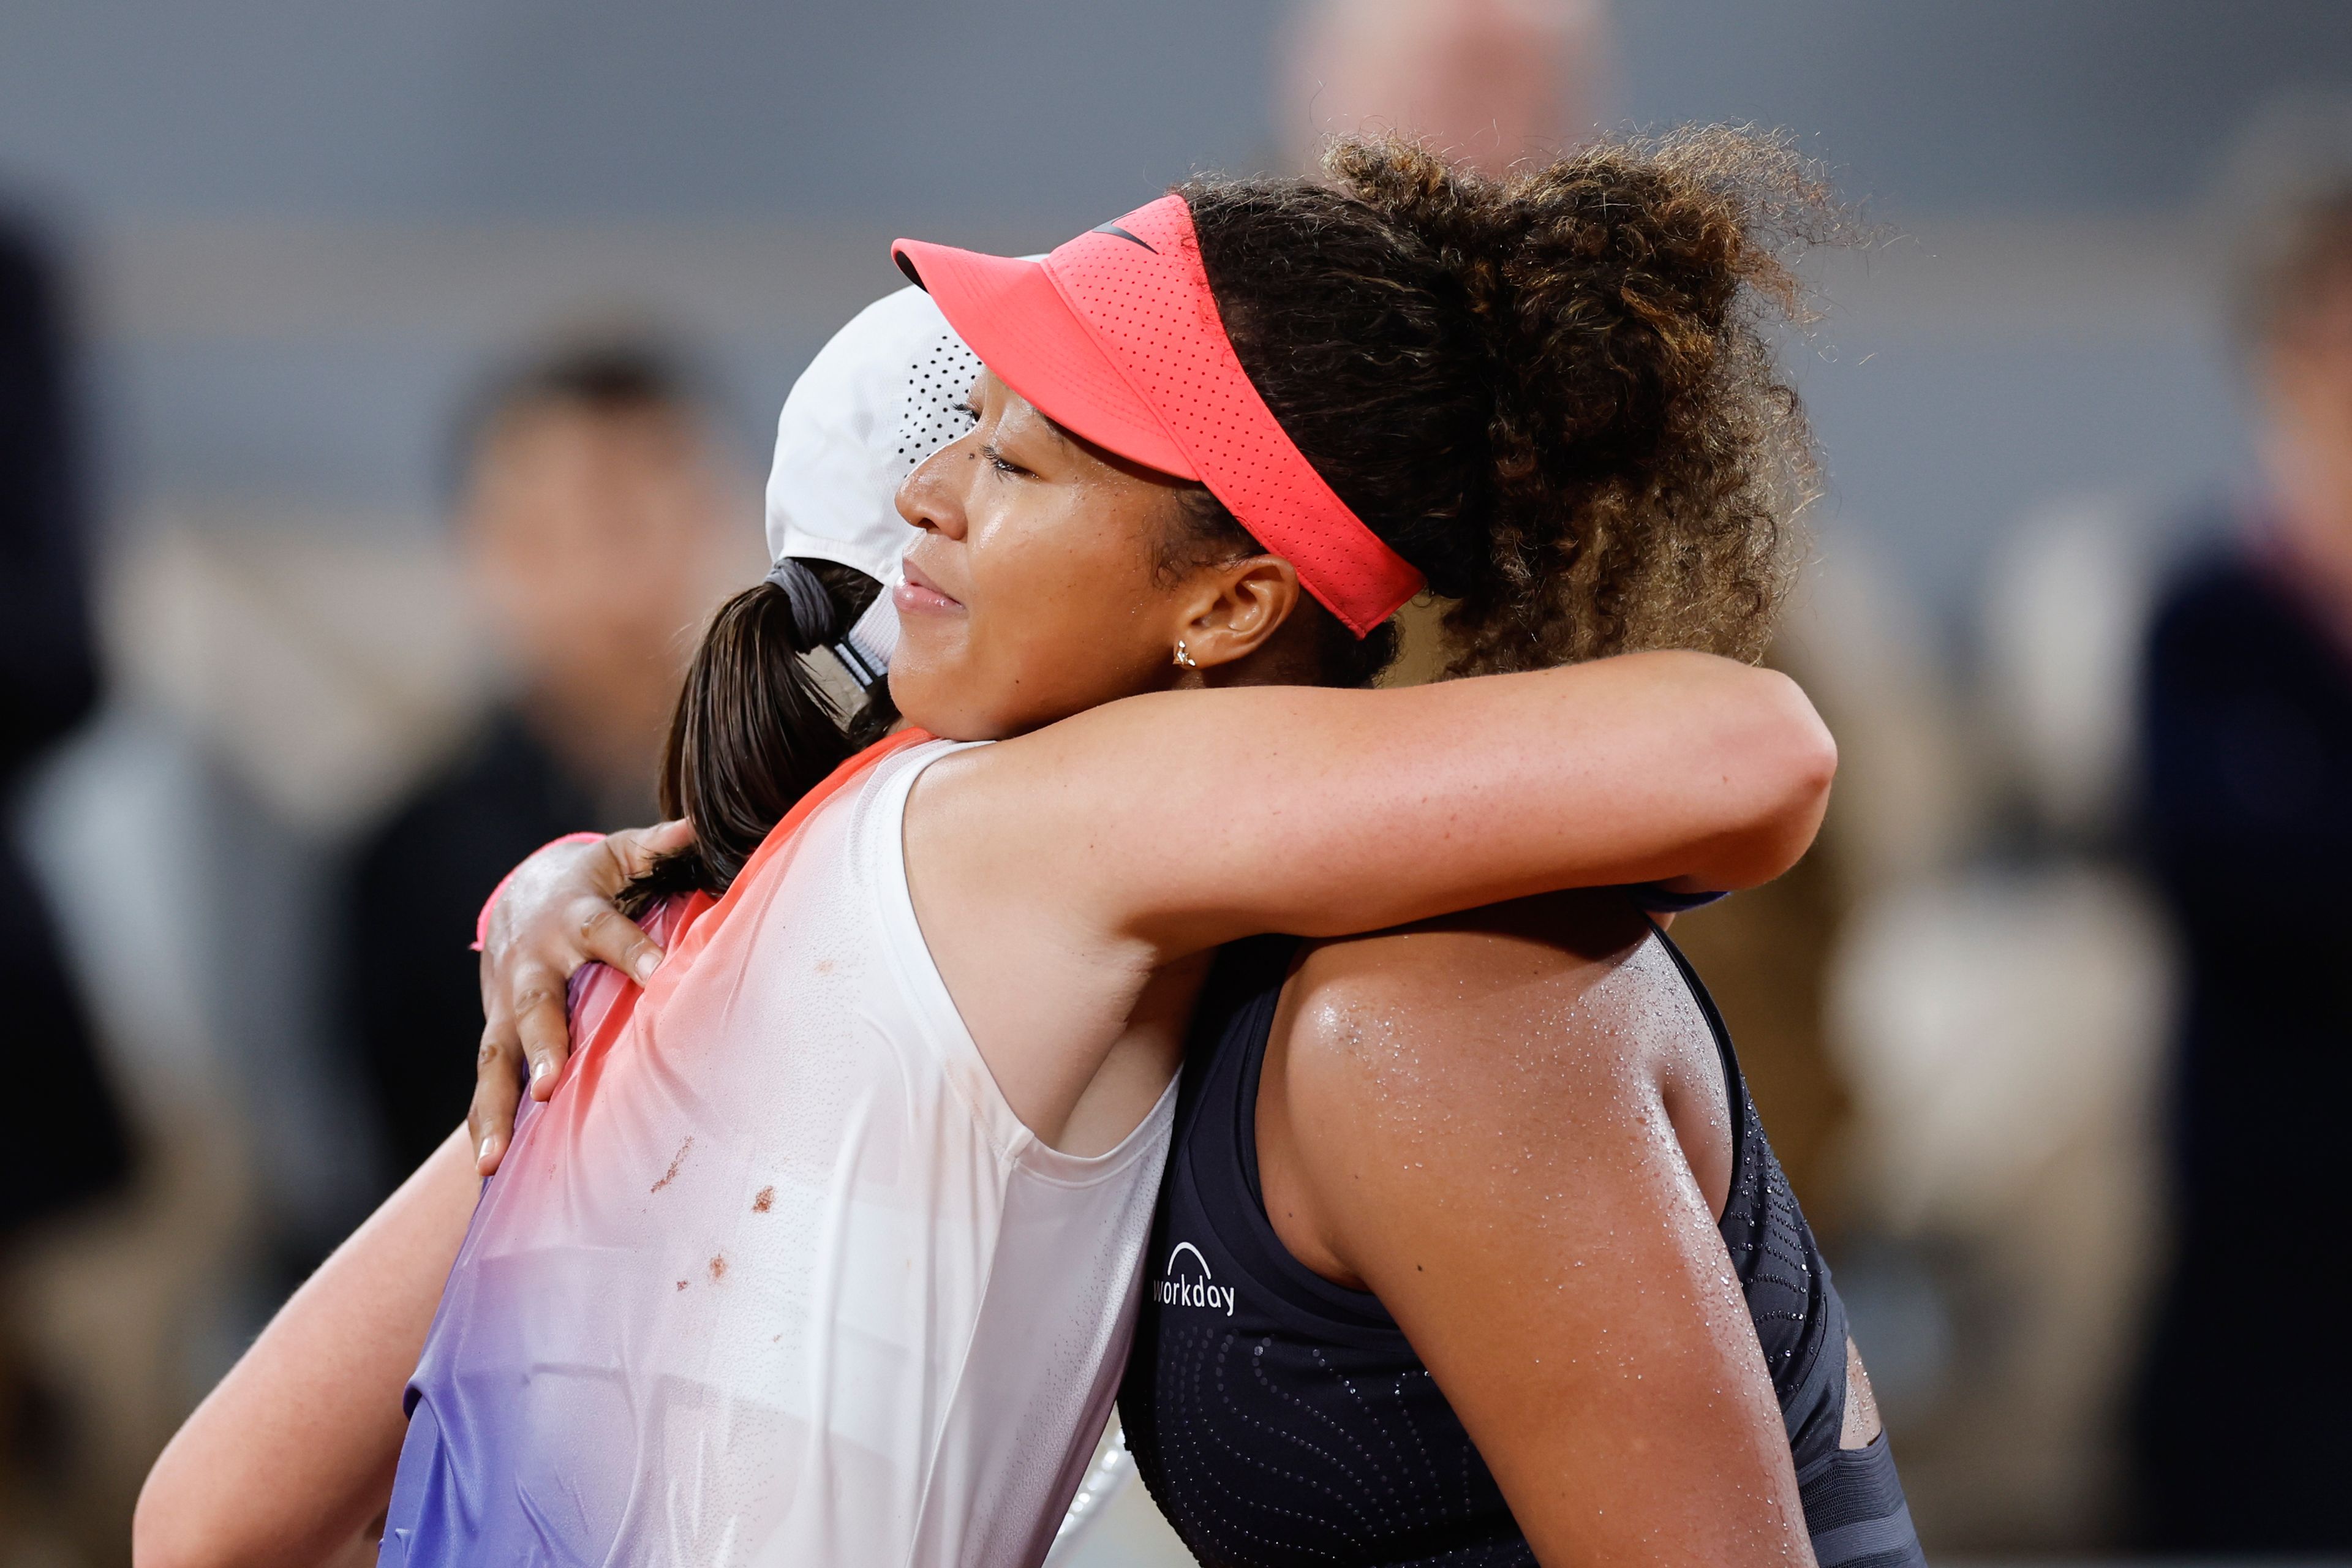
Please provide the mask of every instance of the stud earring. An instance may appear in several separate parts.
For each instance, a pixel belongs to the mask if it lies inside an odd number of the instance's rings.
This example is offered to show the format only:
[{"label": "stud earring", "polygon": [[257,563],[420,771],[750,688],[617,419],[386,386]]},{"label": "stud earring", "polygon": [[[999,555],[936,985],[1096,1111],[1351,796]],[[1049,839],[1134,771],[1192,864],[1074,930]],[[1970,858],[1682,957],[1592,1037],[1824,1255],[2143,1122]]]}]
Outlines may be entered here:
[{"label": "stud earring", "polygon": [[1189,652],[1184,640],[1180,638],[1175,647],[1173,657],[1173,663],[1187,669],[1194,669],[1198,668],[1196,661]]}]

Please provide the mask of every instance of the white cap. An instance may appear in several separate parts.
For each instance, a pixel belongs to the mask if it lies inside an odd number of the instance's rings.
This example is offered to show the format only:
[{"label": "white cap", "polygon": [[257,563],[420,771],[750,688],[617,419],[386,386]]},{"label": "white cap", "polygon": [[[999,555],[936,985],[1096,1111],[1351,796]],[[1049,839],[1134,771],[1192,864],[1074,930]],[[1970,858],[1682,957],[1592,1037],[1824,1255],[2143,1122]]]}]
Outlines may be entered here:
[{"label": "white cap", "polygon": [[970,427],[962,408],[982,366],[923,290],[908,286],[868,306],[835,335],[795,383],[781,412],[774,461],[766,491],[766,531],[771,558],[821,559],[849,566],[882,581],[886,591],[851,629],[848,639],[870,662],[886,668],[898,641],[898,623],[887,588],[898,580],[899,561],[917,535],[895,510],[896,489],[923,459]]}]

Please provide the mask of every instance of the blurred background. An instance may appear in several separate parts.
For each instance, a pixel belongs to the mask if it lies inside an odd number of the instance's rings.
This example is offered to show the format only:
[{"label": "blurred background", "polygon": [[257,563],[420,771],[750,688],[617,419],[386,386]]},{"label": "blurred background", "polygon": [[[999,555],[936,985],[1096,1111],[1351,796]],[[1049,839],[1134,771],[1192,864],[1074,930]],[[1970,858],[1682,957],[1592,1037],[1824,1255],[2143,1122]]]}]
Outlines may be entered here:
[{"label": "blurred background", "polygon": [[[558,831],[648,820],[654,750],[697,617],[762,566],[757,495],[767,427],[803,362],[857,307],[895,287],[893,235],[1032,251],[1203,170],[1300,169],[1327,132],[1393,124],[1492,167],[1607,129],[1724,120],[1786,128],[1875,226],[1867,243],[1807,261],[1825,314],[1787,350],[1828,457],[1806,580],[1774,660],[1804,680],[1837,731],[1845,762],[1822,846],[1795,875],[1678,926],[1730,1019],[1765,1116],[1847,1296],[1926,1542],[1940,1557],[2352,1552],[2352,1376],[2326,1264],[2352,1037],[2352,9],[2323,0],[1986,0],[1937,6],[1839,0],[1189,0],[1188,4],[445,0],[337,8],[267,0],[12,0],[0,13],[0,973],[13,1004],[0,1058],[0,1568],[124,1563],[130,1503],[152,1453],[302,1275],[463,1110],[473,1042],[471,911],[504,866]],[[1095,1563],[1182,1561],[1135,1492],[1087,1548]]]}]

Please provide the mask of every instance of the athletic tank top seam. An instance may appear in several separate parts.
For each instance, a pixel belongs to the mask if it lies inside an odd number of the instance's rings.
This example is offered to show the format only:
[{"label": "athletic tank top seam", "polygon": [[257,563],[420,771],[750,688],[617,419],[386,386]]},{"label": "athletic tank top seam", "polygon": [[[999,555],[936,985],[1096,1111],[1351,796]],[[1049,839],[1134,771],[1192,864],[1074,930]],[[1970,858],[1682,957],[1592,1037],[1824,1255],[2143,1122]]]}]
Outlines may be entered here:
[{"label": "athletic tank top seam", "polygon": [[1724,1082],[1731,1139],[1732,1174],[1727,1184],[1725,1210],[1715,1216],[1718,1226],[1726,1216],[1738,1180],[1738,1161],[1754,1130],[1749,1124],[1748,1099],[1727,1027],[1711,996],[1683,953],[1654,915],[1645,915],[1654,937],[1674,963],[1686,995],[1699,1006],[1716,1048]]},{"label": "athletic tank top seam", "polygon": [[1814,1482],[1843,1458],[1856,1463],[1875,1456],[1874,1452],[1889,1445],[1887,1431],[1883,1427],[1868,1443],[1854,1448],[1834,1447],[1824,1454],[1818,1456],[1798,1471],[1798,1479],[1801,1488]]},{"label": "athletic tank top seam", "polygon": [[[898,770],[883,776],[859,798],[857,809],[877,814],[872,820],[852,823],[853,840],[873,856],[871,886],[877,922],[894,939],[885,944],[891,965],[906,994],[921,1001],[918,1012],[926,1045],[937,1054],[950,1090],[1001,1158],[1024,1176],[1045,1184],[1073,1190],[1096,1186],[1124,1173],[1136,1160],[1149,1156],[1157,1135],[1171,1123],[1177,1084],[1175,1074],[1150,1111],[1113,1148],[1098,1155],[1080,1156],[1055,1149],[1037,1136],[1010,1106],[930,954],[912,899],[904,846],[904,811],[913,786],[928,765],[948,755],[992,742],[934,742],[908,748],[878,765]],[[887,842],[867,839],[867,834],[887,835]]]},{"label": "athletic tank top seam", "polygon": [[[1255,1109],[1272,1022],[1305,939],[1292,938],[1281,952],[1281,980],[1250,1003],[1249,1045],[1240,1058],[1232,1138],[1245,1195],[1242,1236],[1225,1238],[1229,1248],[1237,1241],[1262,1254],[1261,1259],[1240,1257],[1236,1260],[1253,1283],[1293,1309],[1315,1320],[1322,1330],[1351,1342],[1395,1346],[1406,1338],[1372,1292],[1355,1290],[1322,1278],[1297,1259],[1284,1243],[1265,1210],[1258,1172],[1255,1138]],[[1267,938],[1267,950],[1283,938]]]},{"label": "athletic tank top seam", "polygon": [[[1652,917],[1650,922],[1656,937],[1682,976],[1686,993],[1698,1003],[1716,1042],[1725,1069],[1727,1096],[1734,1126],[1732,1191],[1737,1191],[1740,1153],[1761,1130],[1750,1124],[1754,1113],[1727,1027],[1712,996],[1669,933]],[[1811,1381],[1822,1355],[1833,1355],[1842,1368],[1845,1357],[1848,1329],[1835,1333],[1836,1345],[1829,1346],[1830,1333],[1822,1335],[1801,1366],[1791,1367],[1791,1384],[1800,1388]],[[1776,1250],[1769,1235],[1756,1245],[1761,1256],[1796,1266],[1797,1279],[1783,1281],[1793,1285],[1803,1281],[1811,1269],[1809,1258]],[[1847,1380],[1840,1371],[1828,1395],[1828,1418],[1842,1430]],[[1751,1320],[1803,1322],[1811,1314],[1779,1309],[1758,1309],[1750,1305]],[[1833,1295],[1828,1289],[1826,1260],[1819,1294],[1808,1291],[1809,1304],[1820,1303],[1826,1311]]]},{"label": "athletic tank top seam", "polygon": [[1152,1155],[1151,1142],[1171,1128],[1180,1079],[1172,1073],[1170,1081],[1147,1114],[1112,1149],[1096,1156],[1074,1156],[1035,1139],[1028,1148],[1052,1155],[1057,1160],[1103,1162],[1102,1165],[1075,1176],[1066,1176],[1031,1163],[1026,1153],[1015,1163],[1021,1177],[1040,1185],[1077,1191],[1100,1184],[1105,1180],[1124,1172],[1136,1162]]}]

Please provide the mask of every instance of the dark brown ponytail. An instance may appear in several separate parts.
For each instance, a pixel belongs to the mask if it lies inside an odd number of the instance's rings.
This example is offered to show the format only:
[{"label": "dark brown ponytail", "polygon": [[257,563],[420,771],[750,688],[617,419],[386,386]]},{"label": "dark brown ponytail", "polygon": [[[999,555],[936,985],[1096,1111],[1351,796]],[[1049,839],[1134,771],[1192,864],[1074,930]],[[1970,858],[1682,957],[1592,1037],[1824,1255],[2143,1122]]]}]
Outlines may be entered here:
[{"label": "dark brown ponytail", "polygon": [[768,833],[799,799],[860,747],[886,732],[898,720],[885,684],[861,685],[831,650],[879,593],[878,583],[849,567],[814,561],[785,563],[769,580],[736,595],[715,612],[680,690],[664,752],[658,790],[664,816],[690,818],[697,835],[691,847],[666,858],[625,891],[622,907],[634,915],[664,894],[694,890],[722,894]]}]

